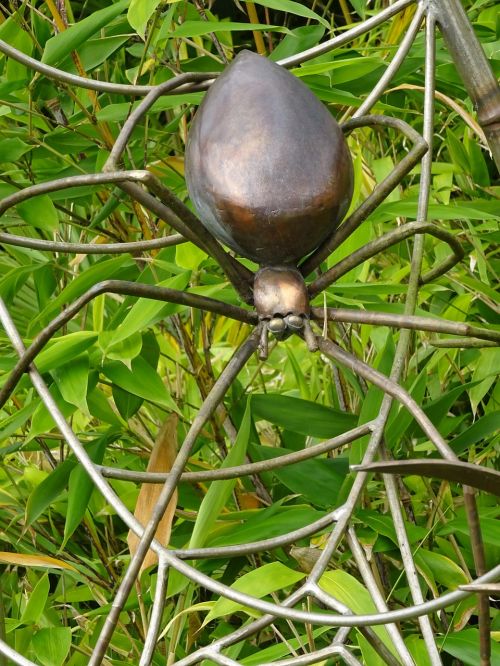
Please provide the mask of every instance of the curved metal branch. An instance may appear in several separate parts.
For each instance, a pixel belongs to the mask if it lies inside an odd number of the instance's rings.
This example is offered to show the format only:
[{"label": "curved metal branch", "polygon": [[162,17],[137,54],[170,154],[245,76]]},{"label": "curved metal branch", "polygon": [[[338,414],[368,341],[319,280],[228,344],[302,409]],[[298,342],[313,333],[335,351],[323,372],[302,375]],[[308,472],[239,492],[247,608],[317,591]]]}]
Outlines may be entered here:
[{"label": "curved metal branch", "polygon": [[250,324],[256,324],[258,320],[256,313],[210,298],[177,290],[159,286],[119,280],[109,280],[98,283],[89,289],[58,315],[38,334],[16,364],[0,391],[0,407],[4,405],[22,376],[27,370],[38,354],[57,331],[68,322],[88,303],[101,294],[109,293],[146,298],[193,307],[223,315]]},{"label": "curved metal branch", "polygon": [[417,475],[448,480],[485,491],[500,497],[500,472],[480,465],[456,461],[432,459],[413,459],[409,460],[395,460],[375,462],[368,465],[356,465],[351,467],[352,471],[363,471],[388,474],[405,475]]},{"label": "curved metal branch", "polygon": [[398,0],[391,5],[353,28],[346,30],[343,34],[316,46],[289,57],[281,60],[277,63],[289,69],[294,66],[323,54],[327,53],[347,43],[387,20],[415,2],[417,0]]},{"label": "curved metal branch", "polygon": [[404,225],[368,243],[354,252],[322,274],[308,286],[308,292],[312,298],[348,272],[381,251],[399,243],[414,235],[427,233],[447,243],[452,251],[452,255],[431,270],[420,278],[420,283],[424,284],[442,275],[461,260],[465,253],[460,241],[452,234],[431,223],[412,222]]},{"label": "curved metal branch", "polygon": [[380,98],[398,71],[409,52],[412,46],[416,36],[421,26],[426,9],[424,4],[420,3],[409,27],[397,51],[388,67],[368,96],[352,116],[352,118],[357,118],[367,114]]},{"label": "curved metal branch", "polygon": [[0,232],[0,243],[37,250],[44,252],[52,252],[99,255],[100,254],[113,254],[136,253],[178,245],[187,242],[186,238],[180,234],[174,234],[164,237],[144,241],[116,243],[105,243],[101,244],[51,241],[21,236]]},{"label": "curved metal branch", "polygon": [[[51,79],[64,83],[99,92],[104,92],[125,95],[140,96],[147,95],[155,86],[148,86],[110,83],[94,80],[71,74],[59,69],[45,64],[25,54],[4,41],[0,39],[0,52],[17,61],[31,69]],[[178,76],[172,80],[172,89],[182,87],[183,92],[201,89],[186,85],[190,83],[197,83],[213,79],[213,74],[190,72]]]},{"label": "curved metal branch", "polygon": [[363,324],[387,326],[413,330],[423,330],[438,333],[446,333],[454,335],[469,336],[494,342],[500,344],[500,331],[487,329],[471,325],[466,323],[454,322],[432,317],[426,317],[411,315],[399,315],[380,312],[337,308],[325,308],[314,307],[311,311],[312,318],[322,322],[326,313],[328,319],[345,323],[359,323]]},{"label": "curved metal branch", "polygon": [[[282,455],[278,457],[253,463],[249,463],[233,467],[227,467],[214,470],[195,472],[183,472],[180,481],[198,483],[204,481],[210,481],[230,479],[269,471],[300,462],[334,450],[354,441],[363,436],[370,433],[374,422],[372,421],[364,424],[319,444],[288,454]],[[104,466],[98,466],[104,477],[143,483],[155,483],[164,482],[171,473],[137,472]]]},{"label": "curved metal branch", "polygon": [[385,375],[372,368],[348,352],[329,340],[318,336],[317,338],[319,349],[328,356],[346,366],[354,372],[379,388],[405,406],[442,456],[447,459],[456,460],[455,454],[421,408],[405,389]]},{"label": "curved metal branch", "polygon": [[428,143],[412,128],[405,122],[399,119],[378,115],[370,115],[356,118],[346,122],[342,127],[344,133],[349,133],[359,127],[388,127],[398,130],[413,143],[413,147],[386,178],[375,187],[373,191],[360,205],[299,267],[302,274],[306,276],[316,269],[337,247],[349,237],[414,167],[428,150]]}]

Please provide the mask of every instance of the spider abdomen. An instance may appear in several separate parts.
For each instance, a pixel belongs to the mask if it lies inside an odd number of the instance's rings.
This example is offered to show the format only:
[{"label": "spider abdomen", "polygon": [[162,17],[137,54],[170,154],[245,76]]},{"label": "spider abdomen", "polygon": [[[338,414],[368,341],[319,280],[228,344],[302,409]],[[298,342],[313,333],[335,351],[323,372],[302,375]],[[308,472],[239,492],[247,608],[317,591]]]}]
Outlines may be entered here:
[{"label": "spider abdomen", "polygon": [[286,70],[265,58],[245,50],[240,54],[211,87],[197,113],[191,129],[186,154],[186,175],[189,193],[202,221],[217,238],[241,255],[265,265],[293,264],[310,252],[332,233],[345,213],[351,200],[353,176],[351,159],[341,130],[329,112],[304,84]]}]

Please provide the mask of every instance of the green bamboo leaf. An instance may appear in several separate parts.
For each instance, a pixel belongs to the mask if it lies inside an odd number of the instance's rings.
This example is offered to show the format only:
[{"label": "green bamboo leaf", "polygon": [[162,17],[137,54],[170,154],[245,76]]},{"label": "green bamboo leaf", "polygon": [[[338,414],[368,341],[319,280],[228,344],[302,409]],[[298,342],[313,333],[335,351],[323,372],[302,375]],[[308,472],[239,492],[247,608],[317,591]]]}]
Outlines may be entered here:
[{"label": "green bamboo leaf", "polygon": [[48,195],[43,195],[31,198],[21,203],[17,204],[16,208],[21,217],[31,226],[52,232],[58,230],[59,222],[57,211],[51,199]]},{"label": "green bamboo leaf", "polygon": [[[437,641],[442,650],[446,652],[462,662],[467,666],[477,666],[479,662],[479,652],[480,648],[479,637],[479,631],[475,628],[468,628],[456,633],[450,633],[443,637],[438,637]],[[491,663],[496,664],[500,663],[500,645],[492,640],[491,647]]]},{"label": "green bamboo leaf", "polygon": [[75,458],[71,457],[58,465],[31,493],[28,499],[26,509],[26,522],[27,526],[31,525],[39,516],[43,514],[47,507],[56,500],[66,487],[68,483],[70,475],[77,463]]},{"label": "green bamboo leaf", "polygon": [[[202,501],[193,530],[189,545],[190,548],[198,548],[203,546],[216,520],[229,498],[236,483],[236,478],[212,482],[208,491]],[[251,426],[250,399],[247,403],[243,419],[235,442],[221,466],[223,468],[243,464],[250,436]]]},{"label": "green bamboo leaf", "polygon": [[[321,577],[319,583],[321,588],[333,597],[345,605],[355,614],[363,615],[368,614],[372,614],[377,612],[375,605],[368,591],[356,578],[344,571],[339,570],[325,572]],[[394,648],[387,632],[385,628],[380,626],[372,628],[388,648],[394,654]]]},{"label": "green bamboo leaf", "polygon": [[161,1],[162,0],[131,0],[127,15],[128,21],[140,37],[145,38],[145,32],[147,24],[157,8]]},{"label": "green bamboo leaf", "polygon": [[[231,589],[246,593],[256,598],[261,598],[273,592],[290,587],[305,577],[304,573],[295,571],[287,567],[280,562],[271,562],[240,577],[231,587]],[[220,597],[208,614],[203,622],[203,626],[216,618],[231,614],[241,610],[249,612],[253,615],[255,612],[238,603],[222,597]]]},{"label": "green bamboo leaf", "polygon": [[165,407],[172,411],[178,411],[177,406],[168,392],[162,380],[154,368],[149,365],[146,360],[139,356],[131,360],[131,370],[123,363],[119,361],[107,363],[103,366],[103,373],[117,386],[134,395]]},{"label": "green bamboo leaf", "polygon": [[21,622],[24,624],[37,624],[45,608],[48,598],[50,586],[47,572],[40,578],[29,597],[25,608],[21,616]]},{"label": "green bamboo leaf", "polygon": [[266,31],[284,33],[290,33],[286,27],[264,24],[244,23],[225,21],[220,22],[196,20],[187,20],[176,28],[170,35],[173,38],[202,36],[209,33],[243,31]]},{"label": "green bamboo leaf", "polygon": [[297,398],[276,394],[257,394],[252,397],[252,411],[254,417],[265,419],[290,431],[322,438],[329,438],[341,434],[356,425],[357,417],[322,405]]},{"label": "green bamboo leaf", "polygon": [[99,335],[92,331],[78,331],[52,340],[49,344],[36,358],[36,365],[41,374],[72,363],[76,357],[93,345]]},{"label": "green bamboo leaf", "polygon": [[[82,520],[88,507],[88,504],[94,488],[93,482],[81,464],[79,464],[70,472],[68,491],[68,501],[64,533],[64,538],[60,549],[63,549],[71,536]],[[107,434],[87,448],[88,455],[94,463],[98,465],[102,463],[106,447],[110,440],[110,436]]]},{"label": "green bamboo leaf", "polygon": [[70,627],[46,627],[38,631],[32,638],[32,645],[38,660],[40,661],[43,666],[62,666],[65,662],[70,650],[72,634]]},{"label": "green bamboo leaf", "polygon": [[91,37],[100,30],[108,25],[111,21],[122,13],[129,4],[129,0],[123,0],[97,11],[86,18],[54,36],[46,42],[42,58],[42,62],[49,65],[56,65],[73,51],[83,44]]},{"label": "green bamboo leaf", "polygon": [[[110,337],[105,348],[105,351],[120,342],[140,331],[143,331],[157,321],[171,315],[185,307],[171,303],[153,299],[139,298],[132,306],[122,322]],[[185,272],[158,283],[158,286],[164,287],[172,289],[183,290],[187,287],[191,273]]]},{"label": "green bamboo leaf", "polygon": [[331,27],[329,22],[302,3],[295,2],[292,0],[255,0],[255,4],[292,14],[306,18],[316,20],[328,29]]},{"label": "green bamboo leaf", "polygon": [[74,405],[85,413],[89,412],[86,399],[88,387],[89,365],[89,358],[88,354],[83,354],[73,358],[70,362],[59,368],[52,373],[64,400],[69,403]]}]

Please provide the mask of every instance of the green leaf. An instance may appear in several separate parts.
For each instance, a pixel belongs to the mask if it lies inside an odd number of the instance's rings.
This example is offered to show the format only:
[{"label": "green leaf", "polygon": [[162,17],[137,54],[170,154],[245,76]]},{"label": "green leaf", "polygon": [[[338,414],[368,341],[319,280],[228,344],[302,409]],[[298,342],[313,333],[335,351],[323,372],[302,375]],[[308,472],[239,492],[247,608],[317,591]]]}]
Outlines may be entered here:
[{"label": "green leaf", "polygon": [[39,630],[33,637],[32,645],[38,660],[40,661],[43,666],[62,666],[68,656],[71,646],[71,640],[72,636],[70,627],[47,627]]},{"label": "green leaf", "polygon": [[21,622],[24,624],[37,624],[45,608],[49,593],[50,585],[47,572],[41,576],[41,577],[28,598],[28,601],[21,617]]},{"label": "green leaf", "polygon": [[211,33],[241,31],[268,31],[285,33],[289,32],[287,28],[279,26],[263,24],[244,23],[225,21],[220,22],[187,20],[169,34],[173,38],[200,36]]},{"label": "green leaf", "polygon": [[[445,638],[438,637],[437,641],[442,650],[463,662],[466,666],[477,666],[479,663],[479,631],[474,628],[469,628],[456,633],[449,633]],[[491,663],[496,664],[500,663],[500,645],[494,641],[491,642]]]},{"label": "green leaf", "polygon": [[[363,615],[366,614],[372,614],[377,612],[375,605],[368,591],[356,578],[344,571],[339,570],[325,572],[321,577],[319,583],[320,587],[333,597],[345,605],[355,614]],[[372,628],[388,648],[394,653],[394,648],[387,632],[385,628],[378,626]]]},{"label": "green leaf", "polygon": [[17,137],[13,138],[2,138],[2,144],[0,154],[0,163],[17,162],[24,154],[33,149],[34,148]]},{"label": "green leaf", "polygon": [[70,303],[90,288],[94,286],[101,281],[111,279],[119,270],[122,274],[124,270],[124,264],[132,262],[126,254],[114,258],[102,260],[89,267],[75,278],[42,310],[38,316],[34,318],[32,324],[35,325],[41,321],[45,321],[55,313],[59,313],[60,309],[66,304]]},{"label": "green leaf", "polygon": [[309,25],[293,29],[290,34],[286,35],[271,53],[269,59],[275,62],[308,49],[319,43],[325,32],[324,27],[317,25]]},{"label": "green leaf", "polygon": [[[123,321],[116,329],[108,342],[109,348],[126,339],[139,331],[144,331],[147,327],[160,320],[167,317],[184,308],[184,306],[153,299],[139,298],[130,309]],[[190,278],[190,272],[185,272],[158,283],[158,286],[164,287],[172,289],[183,290],[186,288]]]},{"label": "green leaf", "polygon": [[88,408],[86,400],[88,386],[89,364],[89,359],[88,354],[82,354],[63,366],[59,368],[52,373],[64,400],[69,403],[74,405],[83,412],[88,413]]},{"label": "green leaf", "polygon": [[500,411],[496,411],[480,418],[476,421],[468,428],[450,442],[450,446],[457,455],[467,450],[470,446],[498,432],[500,420]]},{"label": "green leaf", "polygon": [[[189,543],[189,548],[199,548],[204,546],[206,539],[222,509],[228,500],[235,486],[237,479],[220,480],[212,482],[209,489],[202,501]],[[243,419],[240,426],[236,440],[222,464],[221,468],[236,466],[242,464],[244,461],[250,435],[251,423],[251,417],[250,400],[248,400]]]},{"label": "green leaf", "polygon": [[140,37],[145,38],[145,32],[147,24],[162,0],[131,0],[127,14],[127,18],[131,26],[137,33]]},{"label": "green leaf", "polygon": [[75,357],[79,355],[93,345],[98,336],[94,331],[78,331],[52,340],[48,345],[37,357],[35,362],[39,371],[43,373],[72,363]]},{"label": "green leaf", "polygon": [[117,386],[134,395],[160,405],[174,411],[178,411],[177,407],[156,370],[149,365],[141,356],[134,358],[131,362],[131,369],[121,362],[116,361],[103,365],[103,373]]},{"label": "green leaf", "polygon": [[17,204],[16,209],[25,222],[31,226],[52,232],[58,230],[59,222],[57,211],[51,199],[48,195],[42,195],[28,199],[21,203]]},{"label": "green leaf", "polygon": [[[349,472],[347,458],[330,459],[326,458],[315,458],[270,471],[281,483],[293,492],[301,495],[309,500],[314,506],[325,507],[330,507],[335,505],[340,487],[345,477]],[[252,460],[256,461],[273,459],[285,454],[292,453],[290,449],[259,446],[252,445],[250,449]]]},{"label": "green leaf", "polygon": [[46,42],[44,52],[42,58],[42,62],[49,65],[55,65],[84,43],[97,32],[108,25],[115,18],[120,15],[129,4],[129,0],[123,0],[97,11],[86,18],[53,37]]},{"label": "green leaf", "polygon": [[291,431],[320,438],[330,438],[343,433],[357,424],[357,417],[319,404],[292,397],[276,394],[257,394],[252,397],[252,412],[254,417],[264,419],[270,422],[283,427]]},{"label": "green leaf", "polygon": [[77,463],[75,458],[71,457],[58,465],[31,493],[28,499],[26,509],[26,524],[29,526],[43,513],[50,504],[56,500],[66,487],[71,473]]},{"label": "green leaf", "polygon": [[415,559],[417,566],[421,560],[432,570],[433,576],[437,583],[440,583],[448,589],[454,589],[463,584],[468,582],[467,576],[461,568],[451,559],[439,553],[422,548],[415,553]]},{"label": "green leaf", "polygon": [[[94,488],[93,482],[81,464],[80,464],[71,471],[69,479],[68,496],[68,502],[64,532],[64,537],[61,549],[63,549],[71,536],[82,520],[88,507],[88,504]],[[87,448],[88,455],[94,463],[98,465],[102,463],[106,447],[110,440],[110,436],[107,434]]]},{"label": "green leaf", "polygon": [[[280,562],[271,562],[240,577],[235,583],[231,585],[231,589],[246,593],[256,598],[261,598],[273,592],[290,587],[305,577],[305,573],[294,571],[287,567]],[[246,607],[221,596],[212,609],[207,615],[203,623],[203,626],[212,620],[222,616],[231,614],[246,608]]]},{"label": "green leaf", "polygon": [[330,23],[319,15],[310,9],[302,3],[295,2],[292,0],[255,0],[255,4],[292,14],[306,18],[318,21],[328,29],[330,29]]}]

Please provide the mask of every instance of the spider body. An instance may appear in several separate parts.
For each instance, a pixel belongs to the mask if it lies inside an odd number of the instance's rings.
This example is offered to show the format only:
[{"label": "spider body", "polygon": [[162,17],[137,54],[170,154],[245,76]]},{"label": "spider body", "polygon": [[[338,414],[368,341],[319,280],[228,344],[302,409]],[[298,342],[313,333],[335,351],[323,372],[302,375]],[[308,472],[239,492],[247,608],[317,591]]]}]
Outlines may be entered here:
[{"label": "spider body", "polygon": [[352,196],[353,180],[352,161],[340,127],[325,107],[304,84],[286,70],[265,58],[244,50],[212,85],[195,117],[190,133],[186,154],[186,177],[191,198],[205,226],[221,241],[239,254],[263,265],[294,265],[333,232],[347,210]]}]

